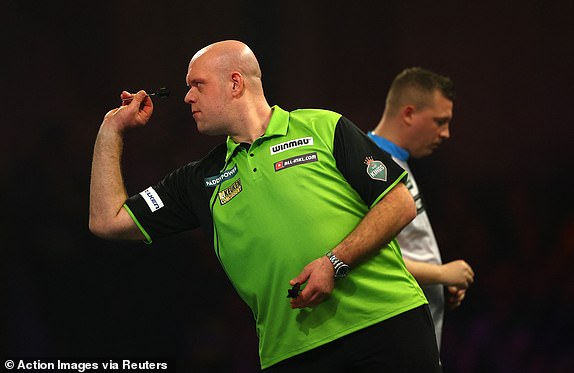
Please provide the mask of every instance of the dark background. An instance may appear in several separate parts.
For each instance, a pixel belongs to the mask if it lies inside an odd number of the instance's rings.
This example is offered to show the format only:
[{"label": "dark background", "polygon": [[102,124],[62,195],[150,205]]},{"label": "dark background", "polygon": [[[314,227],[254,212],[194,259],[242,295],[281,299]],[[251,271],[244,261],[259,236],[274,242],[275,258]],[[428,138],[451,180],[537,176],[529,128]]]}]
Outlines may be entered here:
[{"label": "dark background", "polygon": [[260,60],[268,101],[289,110],[304,107],[328,108],[343,113],[366,131],[374,128],[382,113],[385,95],[392,78],[405,67],[421,66],[452,77],[458,90],[450,141],[429,158],[411,164],[425,195],[444,261],[463,258],[474,267],[477,277],[462,307],[446,315],[442,359],[447,372],[565,372],[574,370],[574,282],[571,269],[574,258],[574,214],[572,202],[574,79],[574,6],[571,0],[543,1],[326,2],[214,1],[27,2],[3,0],[0,13],[1,49],[0,221],[1,357],[175,357],[181,371],[252,371],[258,368],[257,343],[251,314],[227,281],[201,231],[182,234],[150,245],[101,241],[90,234],[87,228],[90,165],[94,139],[104,114],[119,104],[120,90],[171,88],[170,98],[156,102],[153,118],[146,129],[130,134],[125,146],[124,171],[130,195],[139,192],[176,167],[200,157],[222,139],[199,136],[187,105],[183,104],[187,63],[196,50],[212,42],[232,38],[248,42]]}]

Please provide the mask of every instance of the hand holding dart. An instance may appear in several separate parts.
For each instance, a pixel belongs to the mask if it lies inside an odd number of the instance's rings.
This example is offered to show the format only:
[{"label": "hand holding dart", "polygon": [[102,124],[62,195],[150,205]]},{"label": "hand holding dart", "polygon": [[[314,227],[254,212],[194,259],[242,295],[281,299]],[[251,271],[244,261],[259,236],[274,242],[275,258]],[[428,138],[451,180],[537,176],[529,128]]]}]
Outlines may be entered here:
[{"label": "hand holding dart", "polygon": [[[155,96],[162,97],[168,97],[170,93],[169,89],[165,87],[161,87],[157,92],[150,93],[146,95],[149,97]],[[124,103],[126,104],[132,101],[132,97],[130,97],[128,98],[122,99],[122,103]]]},{"label": "hand holding dart", "polygon": [[288,293],[287,297],[290,298],[296,299],[299,295],[301,285],[300,283],[296,283],[291,289],[288,289]]}]

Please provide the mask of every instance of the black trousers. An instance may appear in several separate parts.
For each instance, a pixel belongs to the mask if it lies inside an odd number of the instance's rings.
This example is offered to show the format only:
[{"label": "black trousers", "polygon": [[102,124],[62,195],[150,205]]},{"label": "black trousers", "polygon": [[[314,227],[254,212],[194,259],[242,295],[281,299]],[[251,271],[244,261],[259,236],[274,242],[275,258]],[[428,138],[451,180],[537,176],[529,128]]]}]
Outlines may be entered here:
[{"label": "black trousers", "polygon": [[264,370],[265,373],[304,372],[314,373],[321,372],[337,373],[348,372],[357,373],[361,372],[422,373],[438,373],[442,372],[439,362],[439,355],[436,343],[433,323],[428,306],[424,305],[411,310],[369,327],[358,331],[309,351],[280,362]]}]

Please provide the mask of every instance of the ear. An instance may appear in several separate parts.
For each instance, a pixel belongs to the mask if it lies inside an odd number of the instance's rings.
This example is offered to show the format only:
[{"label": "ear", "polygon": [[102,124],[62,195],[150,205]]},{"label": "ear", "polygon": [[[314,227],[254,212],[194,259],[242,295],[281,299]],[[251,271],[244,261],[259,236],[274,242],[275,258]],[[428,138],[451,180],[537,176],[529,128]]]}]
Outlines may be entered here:
[{"label": "ear", "polygon": [[231,76],[232,90],[232,95],[235,96],[240,96],[243,92],[244,88],[244,80],[242,74],[238,72],[233,72]]},{"label": "ear", "polygon": [[416,112],[416,109],[414,105],[404,105],[400,110],[400,115],[403,122],[409,126],[413,124],[413,118]]}]

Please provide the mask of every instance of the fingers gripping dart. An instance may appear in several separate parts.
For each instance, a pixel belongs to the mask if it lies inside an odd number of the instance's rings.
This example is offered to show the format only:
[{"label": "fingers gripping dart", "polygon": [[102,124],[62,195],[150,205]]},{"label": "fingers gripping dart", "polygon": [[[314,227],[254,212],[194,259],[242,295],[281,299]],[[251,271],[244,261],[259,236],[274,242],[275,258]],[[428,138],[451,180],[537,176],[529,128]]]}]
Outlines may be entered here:
[{"label": "fingers gripping dart", "polygon": [[[164,87],[161,87],[157,92],[153,92],[146,95],[147,96],[149,97],[156,96],[163,98],[168,97],[170,93],[170,91],[168,88]],[[134,96],[127,98],[126,98],[121,101],[124,103],[128,103],[132,101],[133,97]]]},{"label": "fingers gripping dart", "polygon": [[290,289],[288,289],[288,293],[287,297],[289,298],[293,298],[294,299],[298,297],[300,290],[301,283],[297,283]]}]

